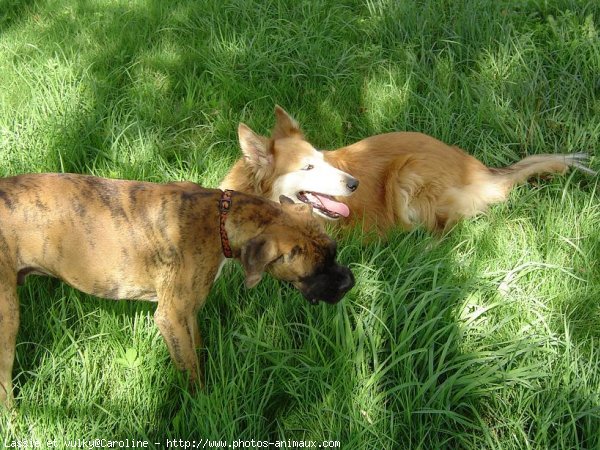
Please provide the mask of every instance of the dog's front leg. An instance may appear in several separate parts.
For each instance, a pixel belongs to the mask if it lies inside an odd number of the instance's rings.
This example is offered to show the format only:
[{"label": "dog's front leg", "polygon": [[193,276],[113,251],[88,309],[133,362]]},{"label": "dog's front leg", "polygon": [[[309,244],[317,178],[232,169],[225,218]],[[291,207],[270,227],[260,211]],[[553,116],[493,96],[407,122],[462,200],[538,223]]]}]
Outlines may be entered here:
[{"label": "dog's front leg", "polygon": [[19,304],[16,290],[16,286],[1,286],[0,289],[0,404],[8,407],[12,406],[13,397],[12,386],[12,370],[14,361],[16,341],[19,325]]},{"label": "dog's front leg", "polygon": [[187,372],[192,390],[197,383],[201,388],[204,386],[203,371],[200,366],[196,350],[202,345],[202,341],[197,321],[198,302],[191,298],[186,299],[163,296],[159,301],[159,305],[154,315],[154,319],[167,345],[171,358],[179,369]]}]

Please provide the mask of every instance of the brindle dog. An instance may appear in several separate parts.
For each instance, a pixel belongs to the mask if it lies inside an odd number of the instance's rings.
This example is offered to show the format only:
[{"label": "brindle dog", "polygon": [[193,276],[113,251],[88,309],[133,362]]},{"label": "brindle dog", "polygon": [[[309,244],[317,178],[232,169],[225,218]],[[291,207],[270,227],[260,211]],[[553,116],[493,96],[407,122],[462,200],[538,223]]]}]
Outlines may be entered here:
[{"label": "brindle dog", "polygon": [[279,204],[251,195],[203,188],[193,183],[174,183],[166,184],[108,179],[72,174],[32,174],[0,179],[0,404],[12,403],[12,371],[19,320],[19,305],[16,288],[29,273],[55,277],[84,292],[101,297],[117,299],[137,299],[159,302],[154,317],[176,366],[188,372],[191,384],[203,382],[196,350],[202,345],[196,314],[205,301],[210,288],[227,256],[240,260],[245,274],[245,285],[250,288],[257,284],[265,271],[277,278],[292,283],[312,304],[319,300],[336,304],[355,283],[350,269],[336,263],[336,244],[312,217],[310,209],[284,200]]}]

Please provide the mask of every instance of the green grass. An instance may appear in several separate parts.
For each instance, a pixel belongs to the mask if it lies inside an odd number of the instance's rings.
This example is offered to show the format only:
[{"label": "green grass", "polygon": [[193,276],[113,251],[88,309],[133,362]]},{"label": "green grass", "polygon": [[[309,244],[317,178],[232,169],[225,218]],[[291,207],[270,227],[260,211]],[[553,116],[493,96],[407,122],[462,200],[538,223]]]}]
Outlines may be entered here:
[{"label": "green grass", "polygon": [[[600,195],[597,179],[576,173],[516,189],[507,204],[496,206],[485,216],[461,223],[440,242],[421,231],[391,234],[390,241],[361,244],[359,231],[340,237],[340,259],[352,267],[358,284],[340,305],[311,307],[297,293],[268,277],[255,290],[244,291],[239,267],[231,267],[214,287],[199,318],[206,343],[207,391],[190,396],[152,321],[153,304],[95,299],[53,280],[31,277],[20,291],[22,318],[14,372],[18,409],[0,418],[0,441],[8,445],[16,439],[174,439],[339,440],[343,448],[493,448],[497,449],[600,448]],[[26,172],[65,171],[153,181],[189,180],[215,187],[239,154],[235,129],[241,120],[263,134],[273,125],[273,104],[280,104],[300,121],[309,139],[320,148],[333,148],[379,132],[416,129],[468,150],[489,165],[502,165],[533,153],[588,151],[596,169],[600,137],[600,3],[572,0],[366,1],[138,0],[0,0],[0,176]]]}]

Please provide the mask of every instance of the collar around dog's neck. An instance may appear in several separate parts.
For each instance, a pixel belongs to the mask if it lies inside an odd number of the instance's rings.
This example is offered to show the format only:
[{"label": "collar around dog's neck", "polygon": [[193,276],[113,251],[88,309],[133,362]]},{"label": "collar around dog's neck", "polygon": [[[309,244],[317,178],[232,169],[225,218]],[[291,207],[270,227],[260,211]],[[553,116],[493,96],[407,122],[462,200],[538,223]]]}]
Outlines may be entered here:
[{"label": "collar around dog's neck", "polygon": [[225,223],[227,218],[227,215],[231,208],[232,202],[232,198],[233,190],[224,190],[219,201],[220,221],[220,232],[221,244],[223,255],[227,258],[233,258],[233,253],[225,227]]}]

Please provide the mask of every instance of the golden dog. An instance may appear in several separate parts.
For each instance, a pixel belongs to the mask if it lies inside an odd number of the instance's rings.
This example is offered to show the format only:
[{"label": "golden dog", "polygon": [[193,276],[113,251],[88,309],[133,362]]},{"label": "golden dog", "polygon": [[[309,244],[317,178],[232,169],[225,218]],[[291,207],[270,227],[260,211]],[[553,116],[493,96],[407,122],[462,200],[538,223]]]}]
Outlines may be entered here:
[{"label": "golden dog", "polygon": [[563,173],[571,166],[592,174],[596,173],[584,166],[588,156],[582,153],[533,155],[505,168],[489,168],[457,147],[447,145],[431,136],[416,132],[395,132],[373,136],[334,151],[317,151],[304,137],[297,122],[281,108],[275,106],[276,124],[270,138],[259,136],[242,123],[238,130],[243,157],[235,163],[220,185],[221,189],[233,189],[275,199],[282,195],[312,205],[315,213],[324,218],[338,221],[347,226],[361,222],[366,230],[373,229],[383,234],[394,226],[408,230],[421,224],[431,231],[442,232],[464,217],[471,217],[485,211],[490,204],[504,201],[513,187],[536,175],[550,173]]}]

